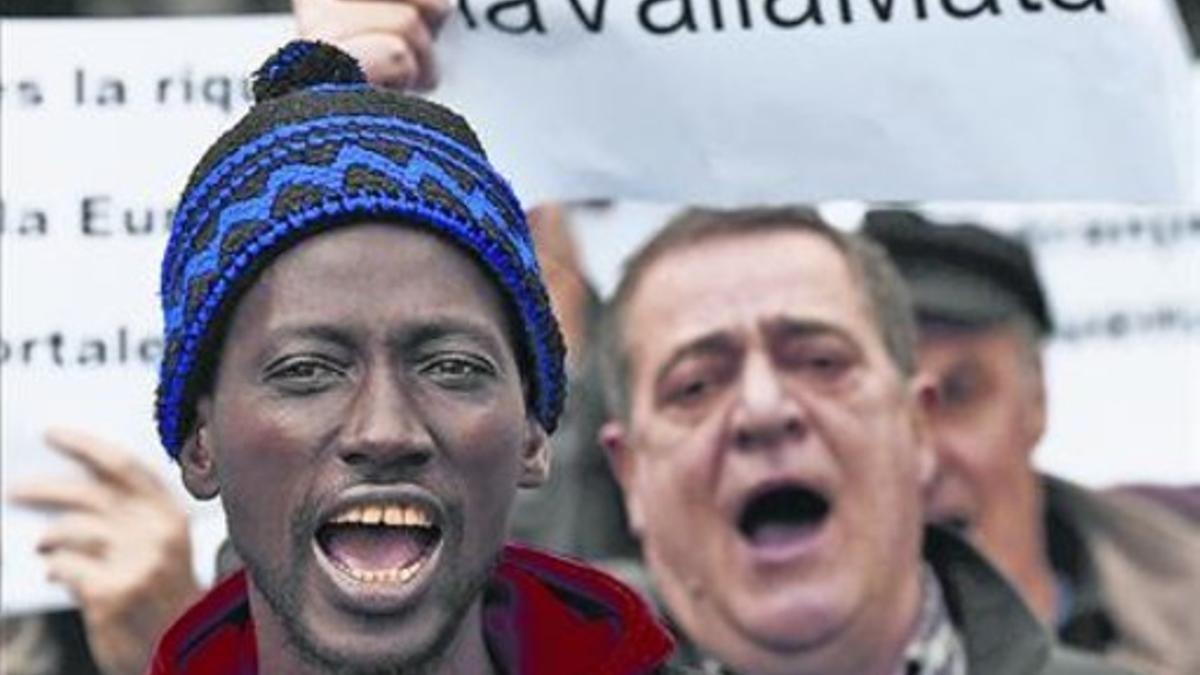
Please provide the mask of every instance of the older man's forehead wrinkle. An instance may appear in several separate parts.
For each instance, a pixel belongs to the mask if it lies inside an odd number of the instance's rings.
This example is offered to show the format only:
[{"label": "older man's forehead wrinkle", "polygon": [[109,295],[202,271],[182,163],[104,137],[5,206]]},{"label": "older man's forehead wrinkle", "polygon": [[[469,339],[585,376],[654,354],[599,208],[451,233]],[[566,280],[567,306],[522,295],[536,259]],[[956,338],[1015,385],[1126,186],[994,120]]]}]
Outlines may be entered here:
[{"label": "older man's forehead wrinkle", "polygon": [[728,331],[748,337],[762,332],[762,323],[786,317],[800,324],[807,322],[815,329],[819,325],[839,332],[864,351],[871,351],[865,331],[877,332],[860,285],[841,254],[824,240],[803,234],[786,233],[729,239],[716,239],[667,253],[646,269],[637,290],[629,297],[623,330],[634,391],[655,381],[659,365],[665,363],[679,346],[706,334]]},{"label": "older man's forehead wrinkle", "polygon": [[851,343],[857,342],[853,335],[844,327],[822,319],[799,317],[783,314],[763,319],[760,323],[763,332],[773,339],[801,338],[827,336],[836,337]]},{"label": "older man's forehead wrinkle", "polygon": [[[748,348],[754,340],[754,334],[747,334],[744,328],[733,327],[727,330],[716,330],[685,341],[672,349],[668,358],[655,369],[654,381],[659,382],[679,363],[690,358],[709,356],[719,357],[733,355]],[[854,344],[854,338],[843,328],[823,320],[803,318],[786,315],[774,315],[760,320],[755,327],[756,331],[767,339],[768,344],[773,341],[800,338],[832,336]]]}]

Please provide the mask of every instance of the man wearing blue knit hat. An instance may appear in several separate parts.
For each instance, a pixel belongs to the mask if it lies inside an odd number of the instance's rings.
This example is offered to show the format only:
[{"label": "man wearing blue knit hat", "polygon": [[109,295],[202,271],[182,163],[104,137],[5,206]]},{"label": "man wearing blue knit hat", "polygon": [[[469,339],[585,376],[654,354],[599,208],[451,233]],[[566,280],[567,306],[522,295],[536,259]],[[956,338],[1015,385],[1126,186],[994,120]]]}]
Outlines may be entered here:
[{"label": "man wearing blue knit hat", "polygon": [[156,652],[151,673],[662,673],[673,643],[635,593],[599,571],[533,550],[505,544],[508,514],[518,487],[536,487],[548,474],[548,440],[562,408],[564,348],[541,279],[523,212],[504,180],[492,169],[470,127],[451,111],[432,103],[368,86],[353,59],[326,45],[297,41],[273,56],[256,75],[256,106],[203,157],[184,191],[163,264],[162,293],[166,339],[157,405],[159,433],[194,497],[222,499],[232,542],[247,568],[218,585],[169,629]]}]

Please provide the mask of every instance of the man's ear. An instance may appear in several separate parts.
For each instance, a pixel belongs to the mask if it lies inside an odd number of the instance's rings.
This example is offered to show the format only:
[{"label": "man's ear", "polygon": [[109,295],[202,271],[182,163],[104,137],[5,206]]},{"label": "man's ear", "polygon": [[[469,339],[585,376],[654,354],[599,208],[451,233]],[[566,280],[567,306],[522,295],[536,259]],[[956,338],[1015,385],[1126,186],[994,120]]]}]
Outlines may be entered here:
[{"label": "man's ear", "polygon": [[918,460],[918,474],[921,488],[923,492],[932,485],[938,466],[935,431],[933,427],[936,412],[941,403],[939,390],[934,378],[922,372],[918,372],[909,383],[913,410],[914,435]]},{"label": "man's ear", "polygon": [[522,451],[521,459],[521,470],[517,485],[522,488],[536,488],[543,484],[549,479],[552,450],[548,436],[540,422],[531,417],[528,422],[529,430],[525,446]]},{"label": "man's ear", "polygon": [[637,458],[628,443],[628,432],[621,422],[610,420],[601,427],[598,439],[606,454],[613,474],[621,488],[630,529],[640,539],[644,528],[644,513],[637,489]]},{"label": "man's ear", "polygon": [[212,415],[212,402],[210,397],[202,397],[197,403],[195,416],[191,430],[185,441],[178,458],[183,482],[190,494],[197,499],[206,500],[216,497],[219,491],[215,456],[213,450],[209,423]]}]

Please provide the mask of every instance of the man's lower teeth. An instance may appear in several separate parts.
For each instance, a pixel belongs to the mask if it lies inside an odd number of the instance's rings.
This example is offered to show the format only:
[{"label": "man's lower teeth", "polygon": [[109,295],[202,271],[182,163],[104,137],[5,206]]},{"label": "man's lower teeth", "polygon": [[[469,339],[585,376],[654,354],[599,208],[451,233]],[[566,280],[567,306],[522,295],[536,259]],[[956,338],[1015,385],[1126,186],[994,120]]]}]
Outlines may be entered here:
[{"label": "man's lower teeth", "polygon": [[345,569],[348,575],[357,581],[370,584],[399,583],[405,583],[413,577],[422,565],[419,561],[407,567],[388,570],[363,570]]}]

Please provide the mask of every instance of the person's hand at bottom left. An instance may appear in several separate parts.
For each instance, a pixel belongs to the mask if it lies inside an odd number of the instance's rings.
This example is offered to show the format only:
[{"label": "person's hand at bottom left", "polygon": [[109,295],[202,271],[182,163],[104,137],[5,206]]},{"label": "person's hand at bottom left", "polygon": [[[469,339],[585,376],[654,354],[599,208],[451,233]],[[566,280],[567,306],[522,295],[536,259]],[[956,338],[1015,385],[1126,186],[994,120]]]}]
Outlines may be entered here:
[{"label": "person's hand at bottom left", "polygon": [[76,599],[85,624],[89,645],[96,663],[106,675],[139,675],[146,670],[152,649],[161,633],[201,592],[193,572],[187,515],[156,474],[128,451],[85,433],[53,429],[45,436],[48,444],[86,469],[86,477],[23,484],[11,490],[10,499],[16,503],[53,512],[58,516],[38,543],[38,551],[45,560],[50,580],[65,585]]}]

